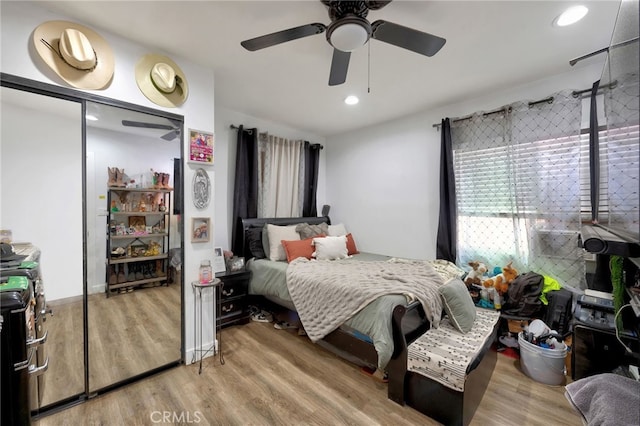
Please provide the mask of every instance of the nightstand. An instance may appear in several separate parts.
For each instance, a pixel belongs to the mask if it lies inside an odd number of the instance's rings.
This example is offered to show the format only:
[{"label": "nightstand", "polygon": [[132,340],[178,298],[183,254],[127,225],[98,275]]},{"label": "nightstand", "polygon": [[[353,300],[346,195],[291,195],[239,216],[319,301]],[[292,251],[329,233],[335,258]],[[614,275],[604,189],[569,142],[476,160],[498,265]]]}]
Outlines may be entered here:
[{"label": "nightstand", "polygon": [[248,287],[251,276],[251,272],[246,270],[240,271],[215,273],[215,277],[220,279],[222,282],[220,298],[221,306],[217,319],[219,326],[224,327],[237,324],[247,324],[250,320],[250,314],[248,308]]}]

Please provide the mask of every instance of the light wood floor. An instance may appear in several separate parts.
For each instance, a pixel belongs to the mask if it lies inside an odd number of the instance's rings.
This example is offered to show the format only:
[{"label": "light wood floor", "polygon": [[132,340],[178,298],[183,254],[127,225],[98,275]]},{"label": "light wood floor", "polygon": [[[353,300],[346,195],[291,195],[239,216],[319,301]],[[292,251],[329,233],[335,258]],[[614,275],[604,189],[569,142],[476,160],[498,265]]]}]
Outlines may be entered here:
[{"label": "light wood floor", "polygon": [[[205,359],[202,374],[198,376],[198,365],[180,366],[34,422],[36,426],[89,424],[98,425],[196,424],[205,425],[295,425],[304,424],[333,425],[433,425],[437,423],[411,408],[398,405],[387,398],[387,386],[362,375],[358,368],[312,343],[307,337],[297,336],[295,330],[275,330],[272,324],[252,322],[222,330],[222,348],[226,364],[220,365],[218,356]],[[571,408],[564,395],[564,387],[547,386],[531,380],[520,371],[518,362],[499,353],[497,365],[486,393],[472,421],[471,425],[581,425],[581,421]]]},{"label": "light wood floor", "polygon": [[[88,302],[89,340],[89,383],[91,392],[133,376],[180,359],[181,355],[180,285],[173,285],[138,289],[130,293],[116,294],[107,298],[104,293],[90,295]],[[54,315],[47,318],[48,338],[46,348],[49,359],[49,368],[45,375],[45,388],[42,407],[84,392],[83,319],[82,298],[62,301],[50,303]]]}]

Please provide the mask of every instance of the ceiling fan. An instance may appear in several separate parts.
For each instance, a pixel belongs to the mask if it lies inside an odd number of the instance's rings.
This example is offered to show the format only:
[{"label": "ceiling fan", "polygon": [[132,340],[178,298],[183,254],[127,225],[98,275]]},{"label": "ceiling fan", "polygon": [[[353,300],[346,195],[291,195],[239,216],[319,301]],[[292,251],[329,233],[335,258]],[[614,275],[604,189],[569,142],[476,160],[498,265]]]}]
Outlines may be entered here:
[{"label": "ceiling fan", "polygon": [[169,141],[171,141],[179,137],[181,132],[180,127],[162,124],[145,122],[125,120],[122,120],[122,126],[132,127],[154,129],[160,129],[169,130],[171,131],[165,134],[160,138]]},{"label": "ceiling fan", "polygon": [[331,23],[327,26],[321,23],[312,23],[242,41],[241,45],[251,52],[301,38],[326,32],[327,41],[334,49],[330,71],[329,86],[343,84],[346,79],[351,52],[364,45],[371,38],[427,56],[434,56],[447,41],[443,38],[380,19],[372,23],[365,19],[369,10],[378,10],[392,1],[348,1],[320,0],[327,7]]}]

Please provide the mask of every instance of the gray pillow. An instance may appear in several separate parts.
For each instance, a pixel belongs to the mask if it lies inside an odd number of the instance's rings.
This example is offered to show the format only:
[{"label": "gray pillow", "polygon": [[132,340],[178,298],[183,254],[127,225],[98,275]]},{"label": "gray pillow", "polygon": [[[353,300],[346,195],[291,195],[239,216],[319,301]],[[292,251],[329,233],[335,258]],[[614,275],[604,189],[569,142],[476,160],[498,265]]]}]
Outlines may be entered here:
[{"label": "gray pillow", "polygon": [[262,239],[262,228],[250,228],[246,230],[247,235],[249,250],[254,258],[261,259],[266,257],[263,246]]},{"label": "gray pillow", "polygon": [[295,229],[300,235],[301,239],[306,239],[314,237],[318,235],[322,235],[327,236],[328,234],[328,227],[327,223],[323,223],[315,225],[313,225],[306,223],[302,223],[297,225]]},{"label": "gray pillow", "polygon": [[268,224],[265,224],[262,229],[262,240],[263,250],[266,258],[268,259],[270,256],[270,248],[268,234]]},{"label": "gray pillow", "polygon": [[460,278],[451,278],[443,285],[438,290],[442,298],[444,308],[449,318],[452,325],[457,329],[463,333],[470,331],[476,318],[476,309],[467,287]]}]

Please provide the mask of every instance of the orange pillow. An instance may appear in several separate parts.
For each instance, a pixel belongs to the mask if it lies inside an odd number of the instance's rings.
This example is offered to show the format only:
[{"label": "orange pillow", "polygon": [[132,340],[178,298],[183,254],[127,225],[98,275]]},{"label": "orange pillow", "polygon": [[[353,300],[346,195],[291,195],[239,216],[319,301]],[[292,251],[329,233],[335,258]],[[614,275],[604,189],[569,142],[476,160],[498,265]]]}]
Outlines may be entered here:
[{"label": "orange pillow", "polygon": [[292,262],[295,259],[299,257],[304,257],[308,259],[312,259],[312,255],[315,250],[314,246],[312,244],[313,238],[325,237],[327,235],[320,234],[313,237],[301,240],[289,240],[291,241],[282,240],[281,242],[286,254],[288,262]]},{"label": "orange pillow", "polygon": [[351,233],[350,233],[346,235],[347,239],[347,244],[346,242],[348,253],[348,255],[352,255],[360,253],[357,249],[354,239]]}]

